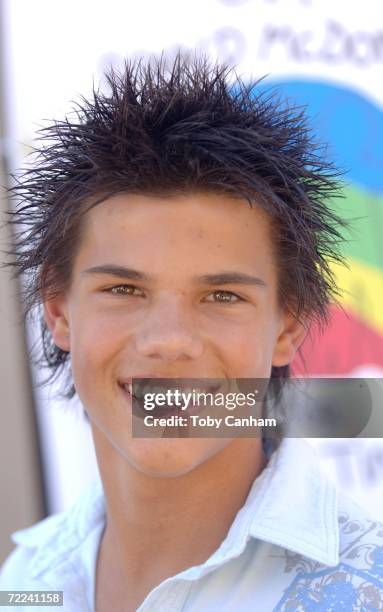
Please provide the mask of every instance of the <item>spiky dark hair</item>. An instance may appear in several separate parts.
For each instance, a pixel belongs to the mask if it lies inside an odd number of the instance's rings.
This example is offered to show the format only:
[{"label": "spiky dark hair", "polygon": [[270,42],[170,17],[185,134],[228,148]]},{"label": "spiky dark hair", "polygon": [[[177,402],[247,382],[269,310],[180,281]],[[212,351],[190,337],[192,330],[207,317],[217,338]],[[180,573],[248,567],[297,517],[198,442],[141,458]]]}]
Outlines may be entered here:
[{"label": "spiky dark hair", "polygon": [[[70,367],[70,355],[55,345],[42,315],[41,303],[65,289],[70,285],[73,259],[79,244],[83,219],[91,201],[93,206],[118,193],[172,194],[198,191],[222,193],[247,199],[249,205],[257,205],[269,212],[272,224],[279,275],[279,302],[301,317],[326,324],[328,303],[336,298],[337,291],[330,265],[332,261],[343,262],[337,243],[342,240],[340,228],[345,223],[328,207],[328,199],[339,191],[339,173],[322,155],[322,149],[313,138],[303,109],[282,101],[277,91],[264,91],[257,82],[246,83],[229,67],[211,63],[205,58],[188,59],[178,56],[169,70],[164,60],[126,62],[123,72],[110,70],[106,76],[107,88],[104,92],[94,89],[90,99],[81,98],[70,115],[63,120],[53,122],[39,131],[40,138],[34,150],[33,165],[20,173],[11,191],[16,204],[9,220],[15,230],[15,248],[11,251],[14,276],[23,275],[25,317],[37,307],[41,326],[41,353],[36,362],[49,368],[48,382],[59,374],[65,374],[64,395],[72,398],[75,394]],[[272,368],[272,378],[289,377],[289,367]]]}]

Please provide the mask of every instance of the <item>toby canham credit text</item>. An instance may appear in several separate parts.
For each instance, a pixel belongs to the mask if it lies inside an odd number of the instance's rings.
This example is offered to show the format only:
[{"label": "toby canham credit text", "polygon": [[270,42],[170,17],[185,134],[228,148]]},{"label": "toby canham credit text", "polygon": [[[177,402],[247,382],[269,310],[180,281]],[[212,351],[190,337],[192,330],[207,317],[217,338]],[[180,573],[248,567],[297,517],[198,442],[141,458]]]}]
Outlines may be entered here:
[{"label": "toby canham credit text", "polygon": [[276,427],[277,423],[275,418],[258,418],[252,415],[244,417],[235,417],[232,414],[225,417],[213,417],[209,415],[205,416],[195,415],[188,415],[188,417],[177,415],[173,415],[166,417],[155,417],[152,415],[146,415],[144,418],[144,425],[150,427],[187,427],[190,425],[193,427],[205,427],[217,429],[223,426],[232,427]]}]

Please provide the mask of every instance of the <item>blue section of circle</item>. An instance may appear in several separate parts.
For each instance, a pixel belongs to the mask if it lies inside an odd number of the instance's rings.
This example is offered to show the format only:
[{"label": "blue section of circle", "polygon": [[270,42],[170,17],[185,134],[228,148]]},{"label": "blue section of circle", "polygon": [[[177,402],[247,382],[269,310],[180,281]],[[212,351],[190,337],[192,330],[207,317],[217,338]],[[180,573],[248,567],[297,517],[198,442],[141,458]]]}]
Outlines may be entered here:
[{"label": "blue section of circle", "polygon": [[383,111],[374,104],[355,91],[333,84],[298,80],[276,81],[264,80],[261,88],[266,90],[276,85],[283,97],[287,97],[292,105],[307,106],[306,112],[310,119],[314,132],[322,142],[329,144],[329,156],[343,169],[348,173],[344,177],[346,181],[379,193],[383,193]]}]

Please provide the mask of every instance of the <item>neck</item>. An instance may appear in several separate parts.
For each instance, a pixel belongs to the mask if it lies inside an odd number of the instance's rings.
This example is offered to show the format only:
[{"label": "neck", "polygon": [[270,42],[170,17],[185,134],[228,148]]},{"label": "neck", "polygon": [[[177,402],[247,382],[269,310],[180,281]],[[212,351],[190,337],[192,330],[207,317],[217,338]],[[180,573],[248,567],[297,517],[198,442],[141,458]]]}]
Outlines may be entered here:
[{"label": "neck", "polygon": [[[143,566],[148,575],[153,574],[153,584],[158,582],[187,568],[205,562],[218,547],[225,537],[239,509],[243,506],[252,483],[266,465],[260,438],[250,439],[240,438],[230,441],[226,447],[208,460],[186,474],[174,477],[153,477],[141,472],[131,465],[110,443],[104,435],[94,428],[93,435],[106,499],[107,521],[102,543],[102,555],[106,563],[113,564],[121,576],[138,577]],[[159,554],[161,559],[161,575],[157,575]]]}]

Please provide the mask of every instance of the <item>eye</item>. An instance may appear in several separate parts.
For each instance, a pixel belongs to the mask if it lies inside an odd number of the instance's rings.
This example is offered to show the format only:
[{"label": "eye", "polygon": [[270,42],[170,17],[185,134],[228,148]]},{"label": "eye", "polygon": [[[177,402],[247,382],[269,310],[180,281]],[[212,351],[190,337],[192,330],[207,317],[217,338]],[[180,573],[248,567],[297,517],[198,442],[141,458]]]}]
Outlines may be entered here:
[{"label": "eye", "polygon": [[129,285],[124,284],[120,285],[114,286],[104,290],[106,293],[110,293],[114,295],[129,296],[142,296],[143,292],[139,289],[133,285]]},{"label": "eye", "polygon": [[[209,295],[207,301],[211,301],[221,303],[229,304],[233,304],[244,300],[236,294],[230,291],[219,290],[215,291]],[[208,299],[212,297],[214,299]]]}]

